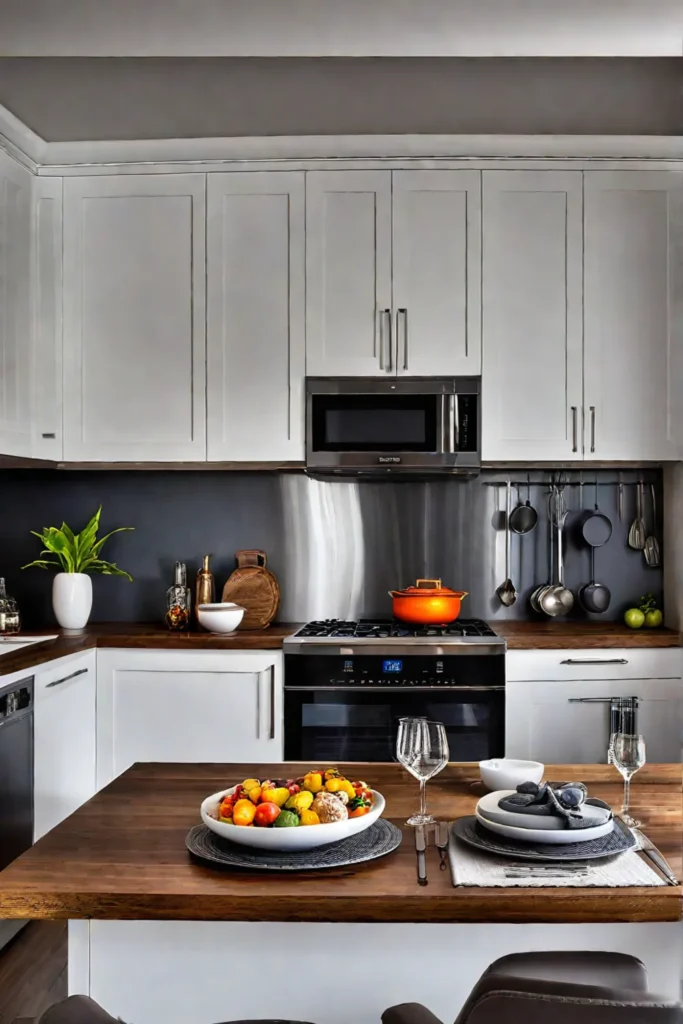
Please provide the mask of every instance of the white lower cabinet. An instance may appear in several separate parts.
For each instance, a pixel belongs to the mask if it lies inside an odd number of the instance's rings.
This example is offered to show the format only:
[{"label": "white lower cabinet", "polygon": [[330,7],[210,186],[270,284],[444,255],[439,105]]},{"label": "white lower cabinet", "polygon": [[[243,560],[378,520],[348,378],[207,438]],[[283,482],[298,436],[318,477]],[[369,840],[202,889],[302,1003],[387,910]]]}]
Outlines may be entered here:
[{"label": "white lower cabinet", "polygon": [[71,814],[95,793],[96,749],[96,657],[95,650],[60,659],[36,670],[34,677],[34,842]]},{"label": "white lower cabinet", "polygon": [[[636,655],[636,666],[647,674],[645,651],[539,652],[520,652],[520,662],[528,667],[531,660],[531,678],[521,679],[516,666],[508,667],[506,715],[506,756],[559,764],[606,763],[610,723],[609,697],[638,697],[639,732],[645,737],[648,762],[653,763],[679,763],[681,758],[683,727],[683,682],[680,677],[680,651],[667,651],[653,651],[653,665],[662,670],[658,676],[633,677],[629,655]],[[533,664],[535,659],[546,672],[546,678],[534,677]],[[553,677],[551,661],[557,662],[558,668]],[[668,671],[679,673],[665,678]],[[513,651],[507,660],[516,658]]]},{"label": "white lower cabinet", "polygon": [[136,762],[277,762],[283,759],[282,653],[278,651],[191,651],[131,650],[98,650],[97,709],[97,784],[100,789]]}]

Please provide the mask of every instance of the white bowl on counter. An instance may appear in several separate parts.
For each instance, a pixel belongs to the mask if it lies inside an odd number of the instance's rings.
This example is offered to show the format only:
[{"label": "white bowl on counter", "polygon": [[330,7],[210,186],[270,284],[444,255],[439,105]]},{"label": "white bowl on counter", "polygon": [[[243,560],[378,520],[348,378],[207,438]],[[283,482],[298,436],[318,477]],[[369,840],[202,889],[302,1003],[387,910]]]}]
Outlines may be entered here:
[{"label": "white bowl on counter", "polygon": [[221,602],[222,603],[199,604],[197,612],[198,620],[201,626],[211,632],[224,635],[232,633],[236,630],[243,618],[245,611],[244,607],[231,602]]},{"label": "white bowl on counter", "polygon": [[302,825],[284,828],[239,826],[218,821],[216,816],[223,797],[233,793],[236,786],[207,797],[202,803],[200,811],[203,823],[219,836],[232,842],[252,848],[273,851],[304,851],[339,841],[364,831],[381,816],[385,808],[385,798],[378,792],[373,790],[373,805],[366,815],[356,818],[351,818],[338,822],[314,825]]},{"label": "white bowl on counter", "polygon": [[543,764],[535,761],[505,758],[495,758],[479,762],[480,775],[483,783],[490,791],[507,790],[516,790],[517,786],[525,782],[532,782],[537,784],[541,782],[545,768]]}]

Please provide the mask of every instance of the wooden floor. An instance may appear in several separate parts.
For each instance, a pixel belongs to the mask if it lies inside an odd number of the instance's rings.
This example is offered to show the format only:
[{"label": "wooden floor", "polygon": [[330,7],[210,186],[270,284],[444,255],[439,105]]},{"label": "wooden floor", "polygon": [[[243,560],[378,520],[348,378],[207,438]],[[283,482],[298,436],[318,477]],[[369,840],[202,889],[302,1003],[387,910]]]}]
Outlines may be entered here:
[{"label": "wooden floor", "polygon": [[67,996],[67,922],[30,922],[0,953],[0,1024],[10,1024],[17,1017],[38,1017],[49,1007]]}]

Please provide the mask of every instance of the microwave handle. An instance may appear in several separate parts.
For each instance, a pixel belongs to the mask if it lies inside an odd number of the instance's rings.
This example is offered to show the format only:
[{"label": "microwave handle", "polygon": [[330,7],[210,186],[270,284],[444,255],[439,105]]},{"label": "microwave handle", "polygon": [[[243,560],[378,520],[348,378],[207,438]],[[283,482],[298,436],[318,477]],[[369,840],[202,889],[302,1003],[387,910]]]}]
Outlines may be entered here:
[{"label": "microwave handle", "polygon": [[442,452],[448,454],[456,453],[458,449],[459,435],[458,394],[449,394],[447,395],[442,395],[441,411],[442,443]]}]

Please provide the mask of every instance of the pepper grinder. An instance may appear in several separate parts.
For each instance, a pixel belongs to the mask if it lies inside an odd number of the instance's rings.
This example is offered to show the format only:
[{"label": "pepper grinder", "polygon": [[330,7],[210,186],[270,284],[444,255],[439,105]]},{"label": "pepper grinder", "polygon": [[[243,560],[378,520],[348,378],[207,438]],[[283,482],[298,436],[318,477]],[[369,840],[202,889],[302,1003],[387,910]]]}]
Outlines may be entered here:
[{"label": "pepper grinder", "polygon": [[198,622],[198,611],[200,605],[214,603],[215,599],[215,582],[214,577],[210,570],[209,565],[211,555],[205,555],[203,559],[203,563],[197,574],[195,592],[195,616]]}]

